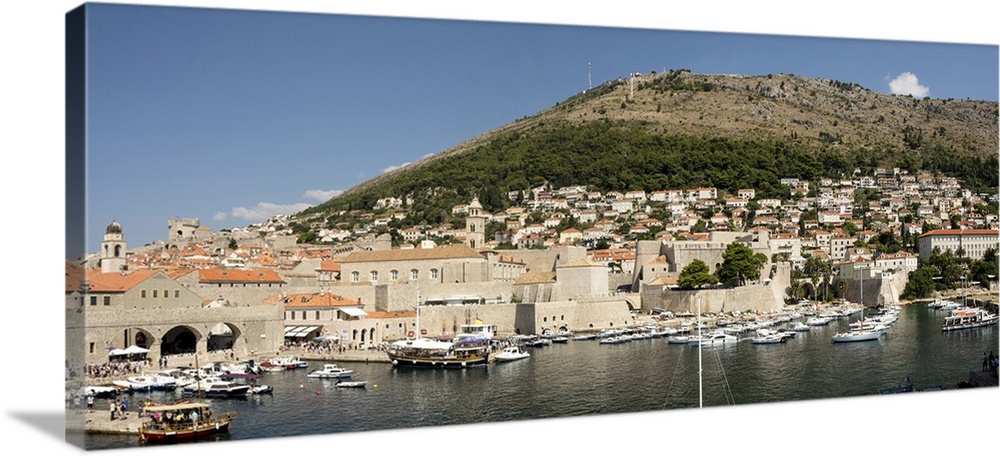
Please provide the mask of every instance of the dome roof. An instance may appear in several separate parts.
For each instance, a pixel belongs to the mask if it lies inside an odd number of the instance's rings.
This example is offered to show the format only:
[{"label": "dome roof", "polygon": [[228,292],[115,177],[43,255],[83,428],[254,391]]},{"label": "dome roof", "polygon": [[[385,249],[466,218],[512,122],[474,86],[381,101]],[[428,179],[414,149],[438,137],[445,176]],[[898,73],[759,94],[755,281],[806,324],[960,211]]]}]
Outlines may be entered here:
[{"label": "dome roof", "polygon": [[117,222],[113,220],[107,227],[106,230],[106,234],[121,234],[122,230],[121,225]]}]

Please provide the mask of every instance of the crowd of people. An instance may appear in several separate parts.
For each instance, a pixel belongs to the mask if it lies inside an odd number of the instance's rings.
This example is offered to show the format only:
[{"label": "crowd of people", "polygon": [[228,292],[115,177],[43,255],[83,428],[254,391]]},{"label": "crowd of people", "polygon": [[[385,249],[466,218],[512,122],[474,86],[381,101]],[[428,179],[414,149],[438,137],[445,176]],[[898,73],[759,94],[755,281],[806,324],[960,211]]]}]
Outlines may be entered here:
[{"label": "crowd of people", "polygon": [[119,361],[117,362],[110,362],[98,364],[86,364],[86,375],[91,378],[98,378],[115,377],[125,375],[141,373],[145,361]]}]

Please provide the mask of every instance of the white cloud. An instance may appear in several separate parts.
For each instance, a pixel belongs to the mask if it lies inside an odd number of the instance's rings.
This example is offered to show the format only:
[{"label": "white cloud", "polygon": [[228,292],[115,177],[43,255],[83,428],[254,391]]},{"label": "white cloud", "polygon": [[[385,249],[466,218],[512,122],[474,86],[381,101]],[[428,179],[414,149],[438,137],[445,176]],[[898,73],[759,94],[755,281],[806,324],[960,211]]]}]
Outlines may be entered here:
[{"label": "white cloud", "polygon": [[231,210],[230,215],[235,218],[245,220],[251,223],[255,223],[262,222],[276,215],[286,215],[296,213],[311,207],[309,204],[301,203],[282,205],[266,202],[262,202],[251,208],[236,207]]},{"label": "white cloud", "polygon": [[911,95],[915,97],[921,98],[929,96],[930,92],[929,88],[920,84],[916,75],[909,72],[905,72],[900,74],[894,79],[889,82],[890,92],[896,95]]},{"label": "white cloud", "polygon": [[227,219],[227,214],[224,212],[220,212],[215,213],[212,218],[213,221],[222,221]]},{"label": "white cloud", "polygon": [[307,190],[303,196],[307,198],[313,199],[320,202],[324,202],[343,193],[343,190]]},{"label": "white cloud", "polygon": [[410,164],[410,162],[406,162],[398,166],[390,166],[383,169],[383,173],[386,173],[397,169],[402,168]]}]

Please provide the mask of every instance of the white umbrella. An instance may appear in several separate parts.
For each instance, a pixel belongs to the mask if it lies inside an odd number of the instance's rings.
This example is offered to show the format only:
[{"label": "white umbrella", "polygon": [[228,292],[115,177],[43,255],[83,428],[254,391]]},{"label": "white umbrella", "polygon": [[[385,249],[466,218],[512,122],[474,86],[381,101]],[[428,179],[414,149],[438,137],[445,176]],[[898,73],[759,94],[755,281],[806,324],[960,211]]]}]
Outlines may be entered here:
[{"label": "white umbrella", "polygon": [[114,348],[109,351],[108,355],[111,356],[123,356],[128,354],[130,353],[123,349]]},{"label": "white umbrella", "polygon": [[132,345],[127,348],[123,350],[125,355],[126,354],[145,354],[149,352],[149,350],[147,349],[142,348],[135,345]]}]

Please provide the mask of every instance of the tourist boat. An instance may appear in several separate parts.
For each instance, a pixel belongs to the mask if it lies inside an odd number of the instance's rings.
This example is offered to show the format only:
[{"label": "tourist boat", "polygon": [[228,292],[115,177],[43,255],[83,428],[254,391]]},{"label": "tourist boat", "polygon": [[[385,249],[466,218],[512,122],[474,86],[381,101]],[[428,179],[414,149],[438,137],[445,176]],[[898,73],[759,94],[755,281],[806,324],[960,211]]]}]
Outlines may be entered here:
[{"label": "tourist boat", "polygon": [[139,441],[145,443],[171,443],[195,439],[220,433],[228,432],[232,422],[239,414],[233,411],[217,414],[212,413],[208,404],[199,402],[185,402],[171,405],[151,405],[143,409],[144,420],[139,428]]},{"label": "tourist boat", "polygon": [[494,356],[495,360],[498,362],[506,362],[529,358],[531,354],[526,351],[520,346],[511,346],[505,348]]},{"label": "tourist boat", "polygon": [[330,379],[349,378],[353,375],[354,371],[352,370],[341,367],[336,364],[325,364],[322,369],[315,370],[307,375],[308,378]]},{"label": "tourist boat", "polygon": [[183,388],[184,394],[189,396],[219,398],[245,397],[250,391],[251,385],[238,383],[226,380],[218,376],[209,376],[201,379],[196,383]]},{"label": "tourist boat", "polygon": [[966,308],[952,311],[950,315],[946,317],[941,331],[948,331],[975,328],[992,325],[998,323],[998,314],[993,314],[982,308]]},{"label": "tourist boat", "polygon": [[488,340],[477,337],[466,337],[459,335],[450,341],[441,341],[425,338],[401,340],[393,343],[387,348],[386,353],[394,367],[443,368],[461,368],[481,366],[487,365],[490,361]]}]

